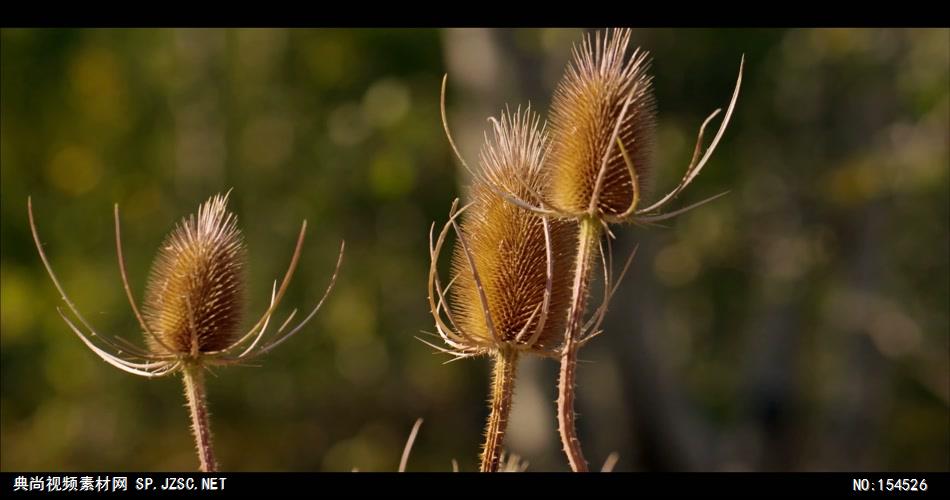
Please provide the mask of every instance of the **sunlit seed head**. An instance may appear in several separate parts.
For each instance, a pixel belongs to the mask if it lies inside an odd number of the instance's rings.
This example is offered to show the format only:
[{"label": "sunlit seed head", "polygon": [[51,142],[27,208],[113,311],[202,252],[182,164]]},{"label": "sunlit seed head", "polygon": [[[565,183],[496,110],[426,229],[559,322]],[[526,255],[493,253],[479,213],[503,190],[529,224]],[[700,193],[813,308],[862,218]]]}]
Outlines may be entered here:
[{"label": "sunlit seed head", "polygon": [[[576,214],[588,212],[592,205],[608,216],[620,215],[629,209],[634,201],[634,179],[642,192],[651,167],[650,154],[654,140],[656,108],[651,79],[647,72],[650,64],[647,53],[638,49],[628,57],[626,53],[630,37],[629,29],[618,29],[587,37],[581,45],[574,47],[573,58],[554,94],[550,117],[552,148],[550,156],[551,182],[547,193],[551,204],[561,211]],[[630,169],[617,142],[619,138],[635,170],[635,179],[631,178]],[[603,166],[604,171],[599,192],[595,189]]]},{"label": "sunlit seed head", "polygon": [[[528,346],[531,350],[552,350],[560,344],[570,297],[570,279],[576,233],[573,224],[567,221],[550,221],[549,231],[553,271],[552,291],[546,317],[540,311],[547,285],[547,247],[543,219],[510,203],[498,195],[498,191],[514,193],[528,198],[531,191],[539,191],[546,182],[543,166],[547,149],[546,133],[539,127],[539,118],[529,110],[503,113],[500,120],[494,120],[480,156],[480,165],[486,181],[494,184],[494,189],[482,182],[475,182],[469,194],[472,204],[463,217],[461,232],[480,278],[487,301],[487,309],[497,335],[503,343],[516,344],[518,334],[528,329],[521,342],[531,337],[543,320],[543,326],[534,343]],[[452,262],[453,279],[452,298],[455,320],[461,330],[479,346],[500,347],[490,331],[468,255],[457,240]]]},{"label": "sunlit seed head", "polygon": [[243,311],[244,277],[246,258],[244,242],[235,215],[227,210],[227,195],[218,194],[199,207],[198,213],[183,219],[165,239],[154,261],[147,284],[144,305],[144,314],[149,327],[158,339],[145,335],[150,348],[156,354],[166,354],[169,349],[180,355],[192,355],[227,348],[235,339]]}]

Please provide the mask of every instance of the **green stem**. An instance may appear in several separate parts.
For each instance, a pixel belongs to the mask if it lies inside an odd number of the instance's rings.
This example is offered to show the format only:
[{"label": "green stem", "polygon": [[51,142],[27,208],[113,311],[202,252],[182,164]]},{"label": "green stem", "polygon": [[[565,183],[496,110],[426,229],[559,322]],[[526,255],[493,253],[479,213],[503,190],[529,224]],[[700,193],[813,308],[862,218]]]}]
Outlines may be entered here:
[{"label": "green stem", "polygon": [[497,472],[503,448],[503,443],[512,404],[518,351],[508,348],[502,348],[494,357],[494,363],[492,383],[491,411],[486,430],[486,438],[481,457],[481,472]]},{"label": "green stem", "polygon": [[217,472],[217,465],[214,454],[207,407],[203,370],[200,364],[187,363],[183,371],[183,378],[188,405],[192,422],[192,428],[195,439],[200,465],[200,472]]},{"label": "green stem", "polygon": [[600,237],[600,226],[598,221],[590,216],[580,220],[572,296],[564,347],[561,360],[558,394],[558,425],[564,451],[574,472],[588,472],[588,465],[583,454],[576,430],[574,405],[578,339],[588,296],[592,265],[596,247]]}]

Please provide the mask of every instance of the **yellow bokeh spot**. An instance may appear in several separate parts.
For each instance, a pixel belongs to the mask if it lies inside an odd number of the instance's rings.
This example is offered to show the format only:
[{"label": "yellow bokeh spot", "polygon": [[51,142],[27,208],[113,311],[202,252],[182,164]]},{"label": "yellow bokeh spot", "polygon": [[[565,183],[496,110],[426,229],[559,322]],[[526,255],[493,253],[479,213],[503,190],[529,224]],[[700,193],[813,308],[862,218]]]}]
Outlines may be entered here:
[{"label": "yellow bokeh spot", "polygon": [[339,346],[360,346],[373,341],[377,323],[374,301],[362,289],[351,287],[337,287],[334,291],[334,301],[329,306],[325,319]]},{"label": "yellow bokeh spot", "polygon": [[93,188],[100,182],[103,169],[99,158],[89,149],[74,145],[68,145],[56,152],[46,167],[46,176],[50,183],[62,192],[72,195],[79,195],[87,192]]},{"label": "yellow bokeh spot", "polygon": [[700,262],[693,250],[682,244],[672,244],[660,251],[654,261],[654,270],[659,281],[668,286],[680,286],[689,283],[698,275],[700,268]]},{"label": "yellow bokeh spot", "polygon": [[361,433],[355,437],[335,443],[325,454],[323,460],[324,470],[337,472],[357,470],[363,472],[392,470],[393,464],[384,459],[393,451],[382,448],[377,440],[371,440]]},{"label": "yellow bokeh spot", "polygon": [[322,35],[320,38],[311,42],[305,56],[312,76],[317,83],[324,87],[332,87],[344,84],[358,54],[346,43],[341,43],[337,36]]},{"label": "yellow bokeh spot", "polygon": [[33,326],[34,311],[30,309],[33,304],[33,291],[29,280],[16,270],[5,266],[0,273],[1,278],[0,285],[0,327],[2,342],[6,343],[19,337]]},{"label": "yellow bokeh spot", "polygon": [[79,53],[72,62],[70,74],[75,104],[84,114],[96,121],[115,126],[128,122],[128,109],[125,85],[120,69],[113,52],[100,48],[90,48]]},{"label": "yellow bokeh spot", "polygon": [[374,193],[383,198],[398,198],[403,196],[411,190],[415,182],[415,172],[411,160],[402,154],[393,153],[377,156],[370,167],[370,185]]},{"label": "yellow bokeh spot", "polygon": [[869,201],[880,194],[885,188],[882,177],[884,173],[873,165],[865,162],[857,162],[842,166],[833,170],[825,176],[822,183],[826,196],[836,203],[846,206],[860,205]]},{"label": "yellow bokeh spot", "polygon": [[409,89],[400,80],[390,78],[377,81],[366,93],[362,102],[364,116],[367,122],[378,127],[384,127],[394,125],[407,115],[411,105],[411,99]]}]

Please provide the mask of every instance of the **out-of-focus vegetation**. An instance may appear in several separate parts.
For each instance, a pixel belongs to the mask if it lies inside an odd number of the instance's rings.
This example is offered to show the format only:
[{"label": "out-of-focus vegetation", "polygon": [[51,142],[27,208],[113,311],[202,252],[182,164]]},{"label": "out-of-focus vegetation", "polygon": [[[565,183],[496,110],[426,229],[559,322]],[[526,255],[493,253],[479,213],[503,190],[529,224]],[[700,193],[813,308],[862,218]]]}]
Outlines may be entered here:
[{"label": "out-of-focus vegetation", "polygon": [[[414,419],[425,418],[408,470],[449,470],[452,457],[473,471],[486,413],[487,360],[452,362],[413,338],[432,328],[426,305],[427,233],[431,221],[442,221],[465,181],[443,135],[438,106],[440,78],[449,71],[449,115],[465,155],[474,161],[487,116],[528,101],[543,113],[580,30],[20,30],[0,33],[0,157],[2,261],[0,265],[0,467],[4,470],[191,470],[197,466],[179,380],[134,378],[106,365],[81,344],[56,314],[59,298],[42,269],[27,227],[26,197],[32,195],[41,237],[68,293],[99,330],[141,341],[136,322],[125,300],[114,254],[111,204],[121,204],[126,262],[138,298],[159,243],[174,224],[213,193],[229,190],[249,248],[249,316],[261,313],[288,259],[301,218],[310,221],[310,236],[284,309],[313,304],[326,285],[341,238],[348,249],[338,286],[310,327],[253,366],[217,370],[207,380],[217,452],[224,470],[394,470]],[[728,102],[741,54],[746,53],[746,74],[733,123],[707,169],[682,197],[684,203],[729,189],[730,195],[657,228],[625,228],[614,245],[618,257],[640,243],[638,256],[612,304],[605,332],[581,353],[579,427],[587,455],[597,466],[612,450],[621,452],[617,470],[826,470],[950,468],[950,315],[950,157],[950,30],[635,30],[633,42],[652,52],[659,115],[654,194],[675,185],[689,159],[696,129],[708,112]],[[554,424],[555,362],[528,362],[519,381],[508,447],[530,462],[530,470],[566,470]]]}]

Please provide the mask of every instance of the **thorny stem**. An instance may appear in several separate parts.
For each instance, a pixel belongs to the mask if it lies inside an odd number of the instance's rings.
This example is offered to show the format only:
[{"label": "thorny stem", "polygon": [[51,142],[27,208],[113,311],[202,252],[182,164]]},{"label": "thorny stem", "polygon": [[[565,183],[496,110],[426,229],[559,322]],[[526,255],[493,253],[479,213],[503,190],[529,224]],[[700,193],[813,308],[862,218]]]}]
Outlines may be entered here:
[{"label": "thorny stem", "polygon": [[576,368],[578,347],[577,337],[582,326],[586,303],[589,293],[589,286],[594,255],[600,236],[601,226],[595,218],[589,216],[581,219],[579,226],[578,243],[571,304],[561,361],[558,392],[558,423],[562,444],[573,472],[588,472],[588,465],[582,452],[575,425],[575,414],[574,409]]},{"label": "thorny stem", "polygon": [[491,412],[486,430],[486,437],[481,458],[481,472],[497,472],[503,450],[503,443],[512,404],[518,351],[508,348],[502,348],[494,357],[494,365],[492,383]]},{"label": "thorny stem", "polygon": [[192,426],[199,458],[201,472],[217,472],[217,464],[214,456],[205,391],[204,376],[201,365],[196,363],[187,363],[182,371],[186,397],[190,411]]}]

